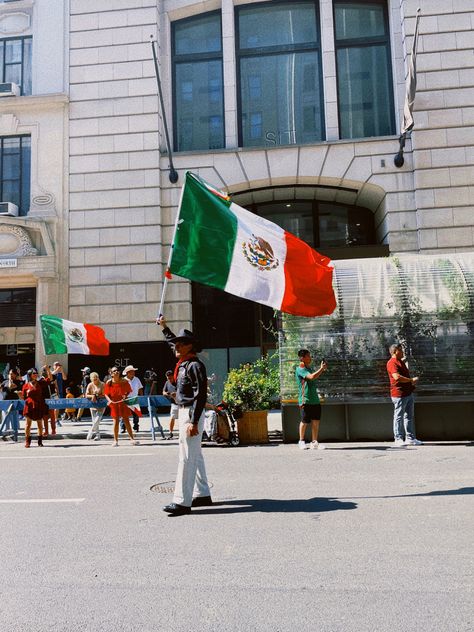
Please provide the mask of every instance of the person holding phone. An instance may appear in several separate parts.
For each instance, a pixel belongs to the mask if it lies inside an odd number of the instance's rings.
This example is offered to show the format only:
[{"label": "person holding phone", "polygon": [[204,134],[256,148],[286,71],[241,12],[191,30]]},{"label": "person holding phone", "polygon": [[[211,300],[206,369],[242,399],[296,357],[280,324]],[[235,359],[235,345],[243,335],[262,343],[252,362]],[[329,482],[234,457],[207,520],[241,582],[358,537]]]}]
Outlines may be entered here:
[{"label": "person holding phone", "polygon": [[316,370],[312,364],[312,358],[308,349],[300,349],[298,352],[299,364],[296,370],[296,377],[298,384],[298,400],[301,416],[301,421],[299,427],[299,437],[298,448],[305,449],[308,447],[305,441],[305,436],[307,425],[311,424],[312,441],[309,447],[312,449],[325,449],[325,447],[318,442],[318,438],[321,415],[321,406],[317,388],[316,381],[327,369],[327,364],[325,359],[321,360],[320,368]]}]

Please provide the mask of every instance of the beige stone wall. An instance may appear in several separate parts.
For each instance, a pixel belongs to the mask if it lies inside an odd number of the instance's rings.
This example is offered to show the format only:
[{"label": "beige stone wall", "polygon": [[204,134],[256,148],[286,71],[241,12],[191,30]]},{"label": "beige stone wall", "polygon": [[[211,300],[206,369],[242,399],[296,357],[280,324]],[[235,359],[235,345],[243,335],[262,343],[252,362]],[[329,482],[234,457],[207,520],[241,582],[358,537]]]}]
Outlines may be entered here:
[{"label": "beige stone wall", "polygon": [[[350,141],[339,141],[332,5],[331,0],[320,0],[322,34],[326,132],[327,142],[310,145],[243,150],[237,147],[237,103],[234,36],[234,6],[253,0],[104,0],[99,6],[92,0],[71,0],[70,89],[71,94],[70,149],[70,318],[101,323],[112,341],[155,340],[157,331],[153,323],[161,291],[162,270],[167,258],[185,169],[190,169],[236,195],[236,201],[244,204],[258,198],[246,193],[256,187],[275,187],[264,199],[279,199],[278,186],[305,185],[304,195],[367,206],[374,211],[379,242],[389,245],[391,253],[466,250],[474,248],[472,223],[474,159],[473,37],[474,7],[472,0],[389,0],[394,95],[397,121],[401,119],[405,90],[404,83],[418,5],[422,12],[418,57],[418,89],[415,106],[415,130],[405,146],[405,165],[397,170],[392,161],[398,150],[398,136]],[[226,150],[176,154],[173,160],[181,178],[176,185],[170,184],[148,35],[158,32],[160,67],[170,126],[172,109],[170,35],[172,21],[218,8],[222,9]],[[168,287],[165,315],[178,326],[191,324],[190,284],[174,278]]]},{"label": "beige stone wall", "polygon": [[158,159],[158,113],[157,91],[149,35],[157,36],[157,0],[103,0],[98,3],[91,0],[71,0],[70,5],[70,204],[69,262],[70,268],[70,316],[72,320],[92,322],[103,326],[110,341],[140,341],[156,339],[156,325],[153,325],[162,277],[161,254],[162,240]]},{"label": "beige stone wall", "polygon": [[451,0],[444,2],[433,0],[401,0],[405,49],[410,50],[417,6],[421,6],[420,35],[417,59],[418,71],[418,86],[415,107],[415,128],[412,135],[413,163],[419,246],[420,252],[455,251],[473,250],[474,246],[473,224],[474,214],[474,29],[474,3],[469,0]]}]

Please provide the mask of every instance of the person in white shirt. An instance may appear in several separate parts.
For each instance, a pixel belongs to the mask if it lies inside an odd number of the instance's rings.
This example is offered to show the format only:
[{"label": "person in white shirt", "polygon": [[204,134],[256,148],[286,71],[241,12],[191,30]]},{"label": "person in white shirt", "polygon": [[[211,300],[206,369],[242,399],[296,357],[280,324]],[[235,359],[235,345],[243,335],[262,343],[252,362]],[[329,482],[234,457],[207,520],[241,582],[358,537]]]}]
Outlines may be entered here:
[{"label": "person in white shirt", "polygon": [[[132,391],[129,395],[129,397],[135,397],[143,394],[143,385],[138,376],[137,378],[135,373],[138,369],[132,365],[128,365],[123,371],[123,374],[126,378],[130,384]],[[133,412],[133,428],[134,432],[139,432],[139,417]]]}]

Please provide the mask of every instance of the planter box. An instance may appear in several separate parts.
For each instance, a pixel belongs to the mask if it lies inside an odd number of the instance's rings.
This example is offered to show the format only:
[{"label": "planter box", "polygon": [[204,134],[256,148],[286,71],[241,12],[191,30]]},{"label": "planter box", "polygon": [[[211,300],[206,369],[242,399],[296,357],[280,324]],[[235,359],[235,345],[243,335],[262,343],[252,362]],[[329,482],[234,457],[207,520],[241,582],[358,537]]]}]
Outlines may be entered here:
[{"label": "planter box", "polygon": [[257,444],[265,444],[269,442],[268,435],[268,423],[267,419],[268,415],[268,411],[247,411],[243,413],[242,418],[237,421],[237,427],[240,444],[244,445]]}]

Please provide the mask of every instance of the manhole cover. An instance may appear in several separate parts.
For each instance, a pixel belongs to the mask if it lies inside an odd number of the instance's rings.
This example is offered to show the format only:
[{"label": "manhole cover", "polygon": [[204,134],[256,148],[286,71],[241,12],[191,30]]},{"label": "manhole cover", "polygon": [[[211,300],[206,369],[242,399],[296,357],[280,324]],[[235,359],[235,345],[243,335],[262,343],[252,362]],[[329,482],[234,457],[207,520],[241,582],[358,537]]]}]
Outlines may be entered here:
[{"label": "manhole cover", "polygon": [[[150,491],[157,493],[173,493],[175,486],[175,480],[170,480],[172,481],[167,481],[154,484],[150,487]],[[208,481],[209,488],[212,489],[214,483]]]},{"label": "manhole cover", "polygon": [[173,493],[174,491],[175,481],[171,480],[173,481],[168,481],[162,482],[155,484],[150,487],[150,491],[158,493]]}]

